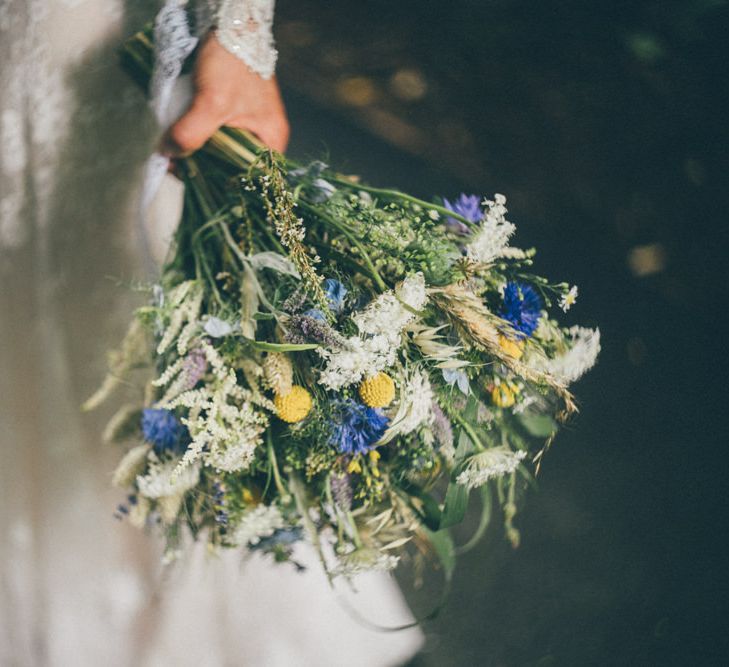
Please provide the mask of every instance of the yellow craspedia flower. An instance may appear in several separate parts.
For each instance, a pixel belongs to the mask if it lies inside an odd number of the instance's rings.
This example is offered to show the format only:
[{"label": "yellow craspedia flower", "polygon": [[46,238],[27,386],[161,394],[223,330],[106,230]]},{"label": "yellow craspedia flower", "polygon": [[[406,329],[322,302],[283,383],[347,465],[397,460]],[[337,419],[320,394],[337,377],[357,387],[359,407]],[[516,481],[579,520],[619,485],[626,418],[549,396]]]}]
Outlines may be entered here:
[{"label": "yellow craspedia flower", "polygon": [[290,391],[285,394],[276,394],[274,398],[274,403],[279,418],[288,423],[295,423],[301,421],[307,416],[311,409],[313,404],[311,395],[305,388],[298,385],[293,385]]},{"label": "yellow craspedia flower", "polygon": [[523,354],[525,344],[523,340],[515,340],[503,335],[499,335],[499,345],[504,353],[513,358],[519,360]]},{"label": "yellow craspedia flower", "polygon": [[516,388],[512,385],[503,382],[500,384],[495,386],[491,391],[491,397],[492,401],[497,407],[506,408],[513,406],[515,404],[516,396]]},{"label": "yellow craspedia flower", "polygon": [[359,395],[365,405],[374,408],[381,408],[389,405],[395,397],[395,385],[394,380],[384,372],[380,372],[375,375],[362,381],[359,387]]}]

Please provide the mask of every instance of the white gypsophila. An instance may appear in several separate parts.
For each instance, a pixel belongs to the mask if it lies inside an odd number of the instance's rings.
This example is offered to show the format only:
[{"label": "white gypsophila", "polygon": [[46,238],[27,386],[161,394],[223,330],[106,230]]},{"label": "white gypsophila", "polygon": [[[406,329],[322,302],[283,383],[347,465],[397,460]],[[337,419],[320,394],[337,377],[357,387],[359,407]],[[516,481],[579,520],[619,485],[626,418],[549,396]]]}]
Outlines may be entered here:
[{"label": "white gypsophila", "polygon": [[424,277],[422,273],[416,273],[406,278],[395,287],[394,291],[388,291],[380,295],[365,308],[362,312],[355,314],[352,318],[359,330],[360,334],[368,334],[375,335],[395,330],[400,331],[417,316],[413,311],[421,311],[427,302],[427,296]]},{"label": "white gypsophila", "polygon": [[494,478],[513,473],[517,468],[519,464],[526,456],[526,452],[521,450],[515,451],[511,450],[507,447],[497,447],[485,450],[470,457],[466,462],[462,471],[456,478],[456,482],[466,487],[470,490],[481,486]]},{"label": "white gypsophila", "polygon": [[[184,392],[172,400],[160,403],[159,407],[172,410],[178,407],[188,408],[188,415],[180,420],[187,427],[192,440],[179,464],[180,469],[199,459],[218,470],[232,472],[247,468],[253,459],[256,449],[262,442],[262,434],[268,426],[268,416],[254,406],[255,397],[252,392],[239,386],[234,369],[226,368],[213,348],[209,346],[204,351],[213,368],[214,380],[197,389]],[[265,409],[274,409],[270,401],[265,401]]]},{"label": "white gypsophila", "polygon": [[544,371],[566,385],[577,380],[595,365],[598,356],[601,349],[599,329],[591,329],[578,326],[574,326],[567,331],[570,337],[569,348],[566,352],[552,359],[541,360],[539,369]]},{"label": "white gypsophila", "polygon": [[198,484],[200,477],[200,464],[194,464],[179,471],[179,459],[161,460],[151,453],[149,459],[149,466],[146,474],[137,476],[136,480],[139,493],[149,499],[156,499],[181,495],[193,488]]},{"label": "white gypsophila", "polygon": [[578,296],[578,287],[575,285],[573,285],[568,292],[560,297],[559,305],[563,312],[567,312],[576,301]]},{"label": "white gypsophila", "polygon": [[238,524],[230,533],[230,542],[238,546],[256,545],[263,538],[273,535],[275,531],[284,528],[285,524],[284,519],[278,507],[274,505],[260,505],[245,513]]},{"label": "white gypsophila", "polygon": [[432,423],[434,416],[432,409],[432,404],[434,400],[434,395],[427,374],[420,370],[416,369],[409,374],[404,371],[399,381],[399,397],[395,413],[391,418],[389,426],[378,443],[384,444],[390,441],[396,436],[411,433],[421,426]]},{"label": "white gypsophila", "polygon": [[112,485],[119,488],[125,488],[131,485],[142,471],[145,465],[150,448],[146,443],[135,447],[128,451],[118,464],[112,476]]},{"label": "white gypsophila", "polygon": [[390,554],[383,553],[371,548],[361,548],[339,557],[336,564],[331,571],[333,577],[339,576],[350,577],[367,572],[377,572],[390,571],[396,568],[399,562],[400,557]]},{"label": "white gypsophila", "polygon": [[400,342],[400,338],[384,334],[379,334],[365,338],[357,336],[348,338],[345,342],[345,349],[334,351],[319,348],[318,353],[327,363],[326,367],[320,372],[319,383],[328,388],[335,391],[359,381],[366,376],[372,375],[394,364],[396,360]]},{"label": "white gypsophila", "polygon": [[394,364],[397,358],[397,352],[401,346],[403,329],[417,319],[417,312],[424,307],[428,300],[423,273],[418,273],[404,279],[394,290],[381,294],[361,312],[354,315],[352,319],[358,327],[359,334],[345,339],[343,349],[334,351],[321,348],[317,350],[320,355],[327,363],[320,375],[319,382],[327,388],[335,391],[359,381],[366,376],[370,376]]},{"label": "white gypsophila", "polygon": [[407,277],[395,287],[395,295],[405,304],[416,311],[422,310],[425,306],[428,300],[424,275],[421,271]]},{"label": "white gypsophila", "polygon": [[484,199],[485,212],[480,227],[466,248],[468,258],[480,263],[489,263],[504,255],[511,237],[515,231],[515,226],[504,217],[507,211],[506,205],[506,198],[500,194],[496,194],[493,201]]}]

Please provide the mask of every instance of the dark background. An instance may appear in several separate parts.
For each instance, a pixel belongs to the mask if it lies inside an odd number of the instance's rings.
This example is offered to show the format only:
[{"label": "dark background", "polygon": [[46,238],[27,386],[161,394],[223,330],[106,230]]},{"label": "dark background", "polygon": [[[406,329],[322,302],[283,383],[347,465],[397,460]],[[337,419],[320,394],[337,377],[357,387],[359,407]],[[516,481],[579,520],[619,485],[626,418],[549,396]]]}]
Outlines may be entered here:
[{"label": "dark background", "polygon": [[[632,2],[461,0],[455,2],[278,0],[276,32],[281,55],[279,71],[294,131],[290,152],[301,159],[329,154],[331,163],[381,185],[394,185],[423,196],[506,193],[520,247],[538,247],[538,273],[579,285],[581,296],[566,321],[601,328],[604,347],[599,365],[575,387],[582,413],[559,437],[518,520],[523,545],[514,552],[505,542],[497,521],[481,546],[460,560],[451,597],[438,619],[426,625],[428,643],[416,665],[729,665],[724,537],[726,533],[727,355],[725,350],[727,222],[727,147],[729,6],[722,0],[636,0]],[[411,591],[407,574],[401,579],[416,612],[427,613],[435,588]]]}]

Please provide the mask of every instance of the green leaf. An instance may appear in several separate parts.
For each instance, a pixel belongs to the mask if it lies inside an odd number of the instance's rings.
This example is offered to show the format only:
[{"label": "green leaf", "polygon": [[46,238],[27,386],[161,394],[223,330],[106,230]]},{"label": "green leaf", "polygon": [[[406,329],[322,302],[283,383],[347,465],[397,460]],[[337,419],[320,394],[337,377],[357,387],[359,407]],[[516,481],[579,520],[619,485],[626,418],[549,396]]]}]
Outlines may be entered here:
[{"label": "green leaf", "polygon": [[469,492],[466,486],[457,483],[456,478],[462,463],[473,452],[474,446],[466,431],[462,430],[459,436],[459,440],[455,455],[452,478],[447,488],[444,506],[439,526],[440,530],[460,523],[464,517],[468,506]]},{"label": "green leaf", "polygon": [[490,486],[491,485],[487,484],[482,486],[479,490],[482,500],[482,509],[479,524],[476,530],[467,543],[460,547],[455,548],[456,554],[460,555],[468,552],[479,543],[489,525],[492,512],[492,496]]},{"label": "green leaf", "polygon": [[272,343],[260,341],[256,341],[251,339],[245,339],[245,341],[257,350],[275,352],[293,352],[310,350],[318,348],[319,344],[286,344]]},{"label": "green leaf", "polygon": [[292,261],[280,254],[272,251],[265,251],[248,256],[248,260],[251,266],[257,270],[265,268],[273,270],[283,274],[289,275],[295,278],[300,278],[300,274],[294,265]]},{"label": "green leaf", "polygon": [[241,314],[240,325],[241,330],[245,338],[254,338],[255,335],[257,322],[254,317],[258,310],[260,302],[258,292],[260,288],[254,272],[250,267],[245,266],[240,285]]},{"label": "green leaf", "polygon": [[423,529],[431,544],[443,568],[445,577],[447,584],[451,581],[453,573],[455,569],[456,559],[455,547],[451,536],[448,530],[443,530],[433,531],[426,528]]},{"label": "green leaf", "polygon": [[557,423],[548,415],[543,415],[537,414],[523,413],[518,416],[519,421],[528,433],[535,437],[545,438],[554,434],[557,430]]}]

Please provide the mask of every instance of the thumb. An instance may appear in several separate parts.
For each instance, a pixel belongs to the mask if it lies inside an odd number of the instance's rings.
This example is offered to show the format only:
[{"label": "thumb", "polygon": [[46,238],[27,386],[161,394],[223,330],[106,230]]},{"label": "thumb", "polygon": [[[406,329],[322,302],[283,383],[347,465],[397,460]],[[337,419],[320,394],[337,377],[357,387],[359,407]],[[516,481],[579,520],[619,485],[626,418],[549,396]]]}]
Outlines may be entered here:
[{"label": "thumb", "polygon": [[195,97],[189,109],[168,131],[162,141],[162,152],[176,155],[192,153],[201,147],[223,123],[223,115],[219,111],[220,105],[215,102],[215,98],[201,91]]}]

